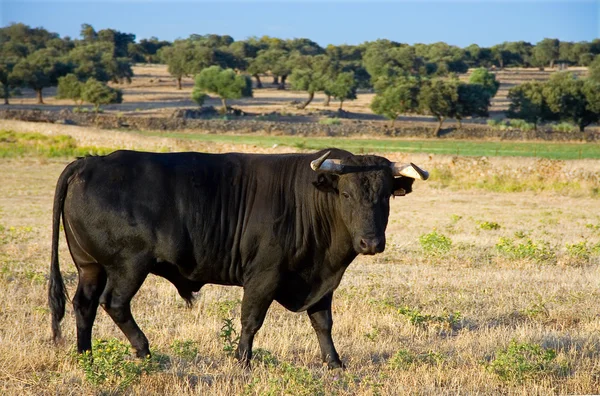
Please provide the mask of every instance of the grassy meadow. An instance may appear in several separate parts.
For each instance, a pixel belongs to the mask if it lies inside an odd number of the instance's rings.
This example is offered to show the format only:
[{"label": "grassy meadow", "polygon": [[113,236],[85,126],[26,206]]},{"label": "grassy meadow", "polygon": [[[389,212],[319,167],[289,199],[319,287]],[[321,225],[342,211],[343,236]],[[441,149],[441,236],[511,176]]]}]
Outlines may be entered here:
[{"label": "grassy meadow", "polygon": [[358,153],[391,152],[418,153],[464,156],[484,156],[529,157],[561,160],[576,159],[600,159],[600,145],[594,144],[567,142],[514,142],[447,140],[407,140],[379,138],[343,138],[287,136],[250,135],[204,134],[180,132],[167,132],[137,131],[137,133],[144,135],[170,137],[179,139],[218,143],[239,144],[253,145],[267,148],[281,145],[297,149],[312,150],[319,150],[330,147],[335,147]]},{"label": "grassy meadow", "polygon": [[[530,143],[465,142],[459,153],[430,141],[421,151],[416,141],[335,140],[305,139],[287,141],[282,138],[150,133],[143,134],[0,120],[0,394],[174,394],[320,395],[456,394],[592,394],[600,392],[600,170],[596,145],[540,144],[537,156],[506,154]],[[414,183],[414,193],[392,200],[386,252],[372,257],[359,256],[349,268],[334,296],[334,340],[347,370],[331,372],[321,365],[317,340],[306,314],[294,314],[274,303],[254,343],[255,358],[251,372],[240,368],[231,356],[239,328],[241,288],[205,285],[192,308],[187,308],[171,283],[151,275],[133,300],[133,314],[150,341],[153,358],[144,362],[132,358],[124,336],[101,308],[94,327],[95,359],[75,356],[75,320],[70,304],[62,326],[66,344],[55,347],[50,340],[50,319],[46,301],[50,251],[52,198],[59,173],[76,156],[122,148],[158,151],[258,152],[273,153],[310,150],[331,146],[383,155],[395,161],[411,161],[432,172],[430,181]],[[77,274],[61,235],[60,262],[70,296],[75,292]],[[555,153],[545,159],[541,151]]]}]

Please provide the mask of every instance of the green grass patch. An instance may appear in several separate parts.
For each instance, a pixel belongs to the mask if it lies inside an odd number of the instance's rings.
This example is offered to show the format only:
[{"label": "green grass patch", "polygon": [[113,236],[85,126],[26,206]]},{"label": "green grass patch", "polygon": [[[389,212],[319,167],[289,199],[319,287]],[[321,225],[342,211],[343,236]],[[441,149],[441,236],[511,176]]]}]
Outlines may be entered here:
[{"label": "green grass patch", "polygon": [[135,133],[147,136],[156,136],[216,143],[253,145],[263,147],[271,147],[275,145],[292,147],[310,150],[319,150],[324,148],[335,147],[356,153],[379,152],[400,152],[442,154],[468,156],[510,156],[535,157],[553,159],[572,159],[587,158],[596,159],[600,158],[600,145],[592,143],[536,142],[507,142],[440,140],[417,140],[379,139],[316,137],[288,136],[235,135],[227,134],[208,134],[175,132],[136,131]]},{"label": "green grass patch", "polygon": [[489,221],[483,221],[478,223],[480,229],[489,231],[496,230],[500,229],[502,227],[497,222]]},{"label": "green grass patch", "polygon": [[143,374],[149,374],[160,369],[158,362],[155,358],[148,358],[141,360],[136,360],[131,357],[128,345],[116,339],[98,339],[93,341],[92,349],[94,354],[88,352],[77,356],[79,366],[83,369],[87,381],[97,386],[108,386],[120,392],[124,391],[131,385],[140,380]]},{"label": "green grass patch", "polygon": [[430,256],[441,256],[449,252],[452,246],[452,240],[448,237],[440,233],[435,230],[427,234],[424,234],[419,237],[419,241],[425,255]]},{"label": "green grass patch", "polygon": [[513,340],[506,348],[497,350],[495,358],[487,367],[489,371],[491,371],[504,381],[520,383],[525,380],[538,378],[542,376],[555,375],[564,375],[568,372],[568,368],[565,364],[561,364],[556,361],[557,354],[554,349],[546,349],[539,345],[530,343],[519,343]]},{"label": "green grass patch", "polygon": [[400,349],[388,360],[388,366],[394,370],[408,370],[417,366],[427,365],[434,366],[439,366],[444,362],[445,358],[441,353],[430,351],[420,354],[416,354],[406,349]]},{"label": "green grass patch", "polygon": [[496,245],[496,249],[503,255],[512,259],[529,259],[540,263],[545,262],[551,262],[553,263],[556,257],[554,252],[547,242],[543,241],[535,241],[529,238],[526,238],[518,241],[508,237],[501,237]]},{"label": "green grass patch", "polygon": [[341,124],[341,120],[338,118],[324,118],[326,119],[321,119],[319,120],[319,124],[324,125],[339,125]]},{"label": "green grass patch", "polygon": [[170,346],[173,353],[177,356],[184,359],[191,360],[195,359],[198,354],[198,343],[192,340],[174,340]]},{"label": "green grass patch", "polygon": [[105,155],[115,150],[112,148],[103,148],[88,146],[78,146],[74,138],[68,135],[63,135],[49,136],[34,132],[24,133],[19,133],[9,130],[0,130],[0,158],[8,158],[29,156],[52,157],[78,157],[88,155]]}]

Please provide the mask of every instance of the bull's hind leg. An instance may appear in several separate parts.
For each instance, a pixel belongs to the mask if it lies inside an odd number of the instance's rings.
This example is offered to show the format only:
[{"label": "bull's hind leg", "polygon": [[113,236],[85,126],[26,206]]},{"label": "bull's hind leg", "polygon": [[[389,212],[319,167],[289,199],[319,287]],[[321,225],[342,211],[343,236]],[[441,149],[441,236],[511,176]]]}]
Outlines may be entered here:
[{"label": "bull's hind leg", "polygon": [[100,296],[105,287],[106,281],[106,274],[102,267],[95,263],[78,266],[79,280],[77,290],[73,299],[73,305],[76,317],[77,335],[77,349],[79,353],[91,350],[92,330],[97,311]]},{"label": "bull's hind leg", "polygon": [[136,353],[137,357],[144,358],[150,355],[148,340],[135,321],[132,315],[130,303],[132,298],[138,291],[149,272],[150,260],[138,257],[135,259],[131,259],[125,262],[120,262],[117,266],[107,269],[107,284],[100,298],[100,303],[105,310],[129,340]]}]

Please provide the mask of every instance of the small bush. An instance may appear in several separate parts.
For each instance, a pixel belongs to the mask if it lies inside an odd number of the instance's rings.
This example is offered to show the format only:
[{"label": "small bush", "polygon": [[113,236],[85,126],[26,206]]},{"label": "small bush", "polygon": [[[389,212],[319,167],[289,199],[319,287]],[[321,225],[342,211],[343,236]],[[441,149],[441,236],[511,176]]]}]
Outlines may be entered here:
[{"label": "small bush", "polygon": [[453,330],[459,326],[462,316],[459,311],[446,315],[440,316],[428,314],[423,314],[420,310],[408,307],[398,307],[398,313],[406,317],[412,325],[423,328],[427,328],[430,324],[436,324],[448,330]]},{"label": "small bush", "polygon": [[529,123],[524,120],[518,119],[512,119],[509,121],[509,125],[514,128],[518,129],[522,131],[531,131],[535,129],[535,125],[533,123]]},{"label": "small bush", "polygon": [[90,78],[83,86],[81,92],[81,98],[86,102],[94,105],[96,113],[98,113],[100,109],[100,105],[104,105],[116,103],[122,103],[122,91],[108,86],[106,83],[98,81],[92,78]]},{"label": "small bush", "polygon": [[444,356],[441,354],[436,352],[430,351],[420,354],[415,354],[405,349],[400,349],[390,359],[388,362],[389,368],[396,370],[406,370],[418,365],[428,365],[433,366],[440,365],[444,360]]},{"label": "small bush", "polygon": [[505,256],[515,259],[530,259],[539,262],[547,261],[554,258],[555,254],[546,242],[535,242],[529,238],[524,239],[521,243],[507,237],[501,237],[499,241],[496,245],[496,249]]},{"label": "small bush", "polygon": [[227,353],[228,355],[232,355],[236,349],[240,338],[235,329],[232,318],[222,318],[223,323],[219,335],[222,341],[223,345],[223,351]]},{"label": "small bush", "polygon": [[487,119],[487,125],[493,128],[493,129],[502,130],[506,130],[510,128],[510,126],[506,121],[493,119],[489,119],[488,121]]},{"label": "small bush", "polygon": [[503,381],[512,382],[521,382],[524,380],[538,377],[543,375],[562,374],[566,371],[566,366],[555,363],[556,353],[553,349],[546,349],[537,344],[525,343],[519,343],[514,340],[506,348],[496,351],[495,358],[487,367],[492,372],[500,377]]},{"label": "small bush", "polygon": [[424,234],[419,237],[419,241],[426,255],[433,256],[438,256],[443,255],[449,252],[452,246],[452,242],[450,238],[434,230],[428,234]]},{"label": "small bush", "polygon": [[600,255],[600,243],[594,244],[590,244],[586,241],[582,241],[577,243],[571,244],[566,244],[566,249],[569,256],[582,260],[589,260],[591,256]]},{"label": "small bush", "polygon": [[278,359],[269,351],[265,349],[261,348],[253,349],[253,361],[257,362],[261,362],[263,364],[268,367],[273,367],[278,365],[279,363]]},{"label": "small bush", "polygon": [[130,355],[129,346],[116,339],[98,339],[93,342],[92,348],[93,354],[87,352],[78,356],[78,362],[85,374],[86,380],[95,385],[106,385],[115,386],[121,391],[125,390],[133,383],[139,380],[144,373],[148,374],[158,370],[158,365],[156,361],[150,358],[139,361],[132,360]]},{"label": "small bush", "polygon": [[339,125],[341,124],[341,120],[338,118],[324,118],[326,119],[321,119],[319,120],[319,124],[324,125]]},{"label": "small bush", "polygon": [[198,354],[198,346],[197,342],[190,340],[186,340],[182,341],[178,340],[174,340],[170,347],[174,354],[179,357],[190,360],[193,360]]},{"label": "small bush", "polygon": [[494,222],[493,222],[484,221],[479,223],[479,227],[484,230],[489,230],[487,231],[493,230],[497,230],[501,228],[501,227],[498,223]]},{"label": "small bush", "polygon": [[551,126],[551,129],[556,132],[574,132],[578,131],[578,127],[575,125],[571,123],[566,122],[562,122]]},{"label": "small bush", "polygon": [[282,394],[289,395],[302,395],[309,396],[325,394],[323,381],[306,368],[297,366],[287,363],[282,363],[273,369],[275,375],[269,377],[269,389],[265,394],[274,395],[278,395]]}]

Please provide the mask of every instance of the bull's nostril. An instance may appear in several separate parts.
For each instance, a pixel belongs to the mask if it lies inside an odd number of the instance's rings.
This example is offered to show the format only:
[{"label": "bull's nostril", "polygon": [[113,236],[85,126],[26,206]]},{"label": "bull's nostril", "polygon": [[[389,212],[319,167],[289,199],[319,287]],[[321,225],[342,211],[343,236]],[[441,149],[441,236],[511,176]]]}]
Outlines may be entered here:
[{"label": "bull's nostril", "polygon": [[360,244],[361,249],[366,250],[369,246],[369,244],[364,240],[366,239],[361,239],[359,244]]}]

